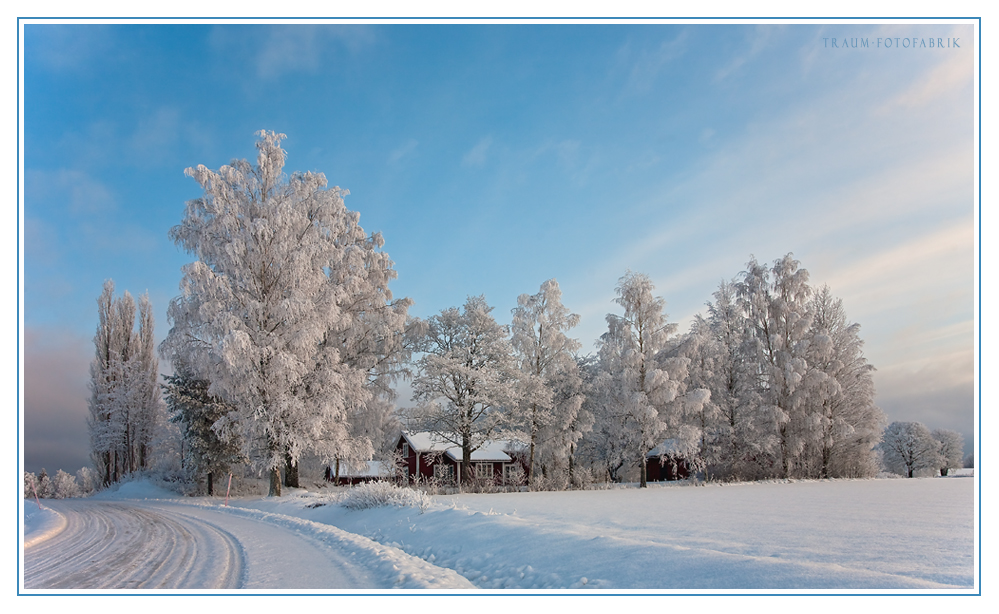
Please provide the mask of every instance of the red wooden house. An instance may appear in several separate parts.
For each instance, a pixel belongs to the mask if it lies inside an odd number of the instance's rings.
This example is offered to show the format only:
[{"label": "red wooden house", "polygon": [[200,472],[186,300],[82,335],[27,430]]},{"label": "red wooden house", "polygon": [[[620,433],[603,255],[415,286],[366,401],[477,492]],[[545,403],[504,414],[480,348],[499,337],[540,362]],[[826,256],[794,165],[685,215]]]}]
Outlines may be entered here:
[{"label": "red wooden house", "polygon": [[[424,432],[403,432],[397,444],[407,479],[410,483],[420,480],[436,480],[447,483],[454,483],[461,470],[462,451],[460,447],[445,441],[432,433]],[[471,454],[472,475],[463,480],[490,481],[497,484],[513,483],[514,468],[519,466],[504,449],[511,444],[503,441],[491,441],[484,444]]]},{"label": "red wooden house", "polygon": [[360,466],[354,467],[347,463],[340,464],[338,476],[333,467],[327,466],[325,472],[325,481],[333,482],[337,485],[354,485],[367,482],[380,481],[391,479],[391,473],[385,463],[378,461],[367,461]]},{"label": "red wooden house", "polygon": [[690,477],[690,469],[687,461],[678,450],[675,440],[670,439],[665,441],[648,453],[646,457],[647,469],[647,480],[651,482],[684,480]]}]

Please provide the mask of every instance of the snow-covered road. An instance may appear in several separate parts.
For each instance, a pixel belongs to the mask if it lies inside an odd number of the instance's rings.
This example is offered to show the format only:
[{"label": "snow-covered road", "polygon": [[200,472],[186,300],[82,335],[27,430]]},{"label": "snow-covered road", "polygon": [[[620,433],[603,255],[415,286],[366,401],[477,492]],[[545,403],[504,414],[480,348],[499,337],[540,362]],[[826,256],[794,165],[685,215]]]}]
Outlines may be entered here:
[{"label": "snow-covered road", "polygon": [[241,584],[245,567],[244,554],[235,536],[211,523],[147,507],[130,504],[80,500],[46,502],[62,517],[64,529],[25,549],[25,588],[91,589],[146,588],[238,588]]},{"label": "snow-covered road", "polygon": [[444,570],[402,552],[339,530],[279,515],[157,501],[131,501],[62,500],[45,502],[47,506],[61,517],[42,539],[34,538],[25,547],[24,586],[28,589],[385,589],[399,587],[438,588],[470,588],[469,582],[450,570]]}]

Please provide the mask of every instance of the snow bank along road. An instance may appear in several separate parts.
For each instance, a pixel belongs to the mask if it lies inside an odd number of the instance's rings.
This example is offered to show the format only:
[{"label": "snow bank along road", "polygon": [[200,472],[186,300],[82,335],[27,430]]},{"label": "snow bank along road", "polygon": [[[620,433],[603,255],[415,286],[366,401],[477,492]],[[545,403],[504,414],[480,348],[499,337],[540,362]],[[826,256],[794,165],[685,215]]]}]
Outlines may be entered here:
[{"label": "snow bank along road", "polygon": [[45,503],[61,517],[40,535],[26,539],[24,559],[24,589],[291,589],[472,588],[472,584],[452,570],[439,568],[399,550],[335,528],[287,516],[208,505],[194,506],[160,501],[130,501],[58,500]]}]

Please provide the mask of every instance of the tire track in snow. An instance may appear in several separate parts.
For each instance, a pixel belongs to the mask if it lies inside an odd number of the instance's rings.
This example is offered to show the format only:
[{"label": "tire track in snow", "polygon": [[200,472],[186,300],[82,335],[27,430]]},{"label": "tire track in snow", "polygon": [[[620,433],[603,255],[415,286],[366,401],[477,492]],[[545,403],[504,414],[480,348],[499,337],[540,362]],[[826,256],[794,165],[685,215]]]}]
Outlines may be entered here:
[{"label": "tire track in snow", "polygon": [[64,500],[51,502],[51,507],[65,518],[66,526],[62,531],[26,546],[24,556],[24,585],[26,589],[223,589],[240,587],[244,568],[244,556],[238,541],[224,530],[197,519],[178,520],[160,512],[129,505],[81,500]]}]

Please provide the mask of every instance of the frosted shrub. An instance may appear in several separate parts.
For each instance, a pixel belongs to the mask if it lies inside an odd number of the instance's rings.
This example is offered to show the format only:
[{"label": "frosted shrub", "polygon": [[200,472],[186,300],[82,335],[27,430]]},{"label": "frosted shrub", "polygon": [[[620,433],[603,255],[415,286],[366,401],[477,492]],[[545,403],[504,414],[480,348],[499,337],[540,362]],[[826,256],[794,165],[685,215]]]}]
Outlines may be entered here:
[{"label": "frosted shrub", "polygon": [[385,506],[406,507],[414,507],[419,509],[421,513],[425,512],[432,503],[432,497],[423,492],[407,488],[401,488],[386,482],[373,482],[363,484],[351,489],[345,497],[340,501],[341,505],[351,510],[358,510]]},{"label": "frosted shrub", "polygon": [[80,496],[80,489],[74,476],[62,470],[58,470],[52,482],[53,486],[52,491],[52,498],[60,499],[65,498],[72,498]]},{"label": "frosted shrub", "polygon": [[24,472],[24,498],[29,499],[35,497],[37,478],[32,472]]},{"label": "frosted shrub", "polygon": [[89,467],[84,466],[76,472],[76,479],[80,489],[82,496],[88,496],[98,489],[99,484],[97,475],[95,471]]}]

